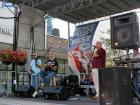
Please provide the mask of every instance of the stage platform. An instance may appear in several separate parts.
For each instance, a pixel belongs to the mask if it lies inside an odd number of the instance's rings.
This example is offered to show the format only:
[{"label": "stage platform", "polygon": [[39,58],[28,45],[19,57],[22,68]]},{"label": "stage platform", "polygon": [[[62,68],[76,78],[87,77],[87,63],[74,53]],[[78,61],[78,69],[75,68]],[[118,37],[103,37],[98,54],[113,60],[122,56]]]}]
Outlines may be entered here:
[{"label": "stage platform", "polygon": [[43,97],[29,98],[9,97],[0,97],[0,105],[100,105],[98,101],[86,96],[71,96],[67,101],[63,101],[49,100],[44,100],[44,99]]}]

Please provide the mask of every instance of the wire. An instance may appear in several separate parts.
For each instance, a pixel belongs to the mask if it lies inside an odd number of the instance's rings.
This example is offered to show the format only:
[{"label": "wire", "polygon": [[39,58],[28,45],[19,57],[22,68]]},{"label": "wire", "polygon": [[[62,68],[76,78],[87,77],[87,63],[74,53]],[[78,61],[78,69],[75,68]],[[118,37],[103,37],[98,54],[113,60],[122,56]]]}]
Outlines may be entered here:
[{"label": "wire", "polygon": [[[9,6],[5,4],[8,2],[3,1],[2,3],[2,7],[4,7],[8,8],[9,11],[14,14],[14,12],[8,7]],[[13,3],[10,7],[14,7]]]},{"label": "wire", "polygon": [[14,14],[15,17],[17,15],[7,6],[6,6],[10,12]]}]

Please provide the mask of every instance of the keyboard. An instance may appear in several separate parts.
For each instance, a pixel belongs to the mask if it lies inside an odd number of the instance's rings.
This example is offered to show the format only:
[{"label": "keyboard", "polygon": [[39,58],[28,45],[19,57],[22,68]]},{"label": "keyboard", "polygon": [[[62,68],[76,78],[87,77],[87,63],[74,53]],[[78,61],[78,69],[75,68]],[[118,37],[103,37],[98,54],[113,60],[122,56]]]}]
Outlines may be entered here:
[{"label": "keyboard", "polygon": [[132,59],[128,60],[124,59],[126,60],[122,59],[114,59],[114,62],[117,64],[123,64],[136,63],[140,63],[140,59]]}]

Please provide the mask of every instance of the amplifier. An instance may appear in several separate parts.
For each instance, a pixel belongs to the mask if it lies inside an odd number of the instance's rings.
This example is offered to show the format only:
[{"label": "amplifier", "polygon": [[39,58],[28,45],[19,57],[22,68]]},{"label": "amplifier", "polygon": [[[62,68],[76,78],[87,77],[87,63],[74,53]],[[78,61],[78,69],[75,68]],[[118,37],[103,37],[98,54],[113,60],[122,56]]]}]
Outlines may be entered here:
[{"label": "amplifier", "polygon": [[67,87],[63,86],[47,86],[49,87],[45,87],[47,88],[43,90],[43,94],[45,99],[59,100],[63,100],[61,101],[66,100],[67,100],[69,96],[68,91],[69,91]]},{"label": "amplifier", "polygon": [[32,95],[34,95],[36,91],[35,90],[32,86],[28,85],[19,85],[16,89],[15,94],[16,92],[16,96],[27,97],[35,97]]}]

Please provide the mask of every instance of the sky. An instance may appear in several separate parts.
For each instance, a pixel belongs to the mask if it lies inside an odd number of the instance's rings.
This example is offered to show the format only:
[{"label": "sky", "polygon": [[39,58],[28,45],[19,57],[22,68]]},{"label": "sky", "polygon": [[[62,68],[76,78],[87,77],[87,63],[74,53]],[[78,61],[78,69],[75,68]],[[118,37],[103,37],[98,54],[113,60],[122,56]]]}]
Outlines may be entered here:
[{"label": "sky", "polygon": [[[60,31],[60,37],[68,39],[68,23],[65,21],[58,19],[54,18],[52,22],[53,23],[53,27],[56,28],[58,28]],[[109,37],[107,33],[106,35],[106,31],[110,28],[110,21],[108,20],[103,21],[99,22],[98,26],[96,30],[96,32],[94,38],[97,40],[99,40],[99,37],[106,36],[104,37]],[[75,26],[77,25],[74,24],[70,24],[70,36],[73,36],[75,30]],[[101,31],[102,32],[105,32],[103,33],[102,34],[101,36]]]},{"label": "sky", "polygon": [[[58,28],[60,31],[60,37],[68,39],[68,22],[55,18],[52,20],[52,23],[54,28]],[[70,23],[70,36],[74,36],[73,35],[75,28],[75,24]]]}]

